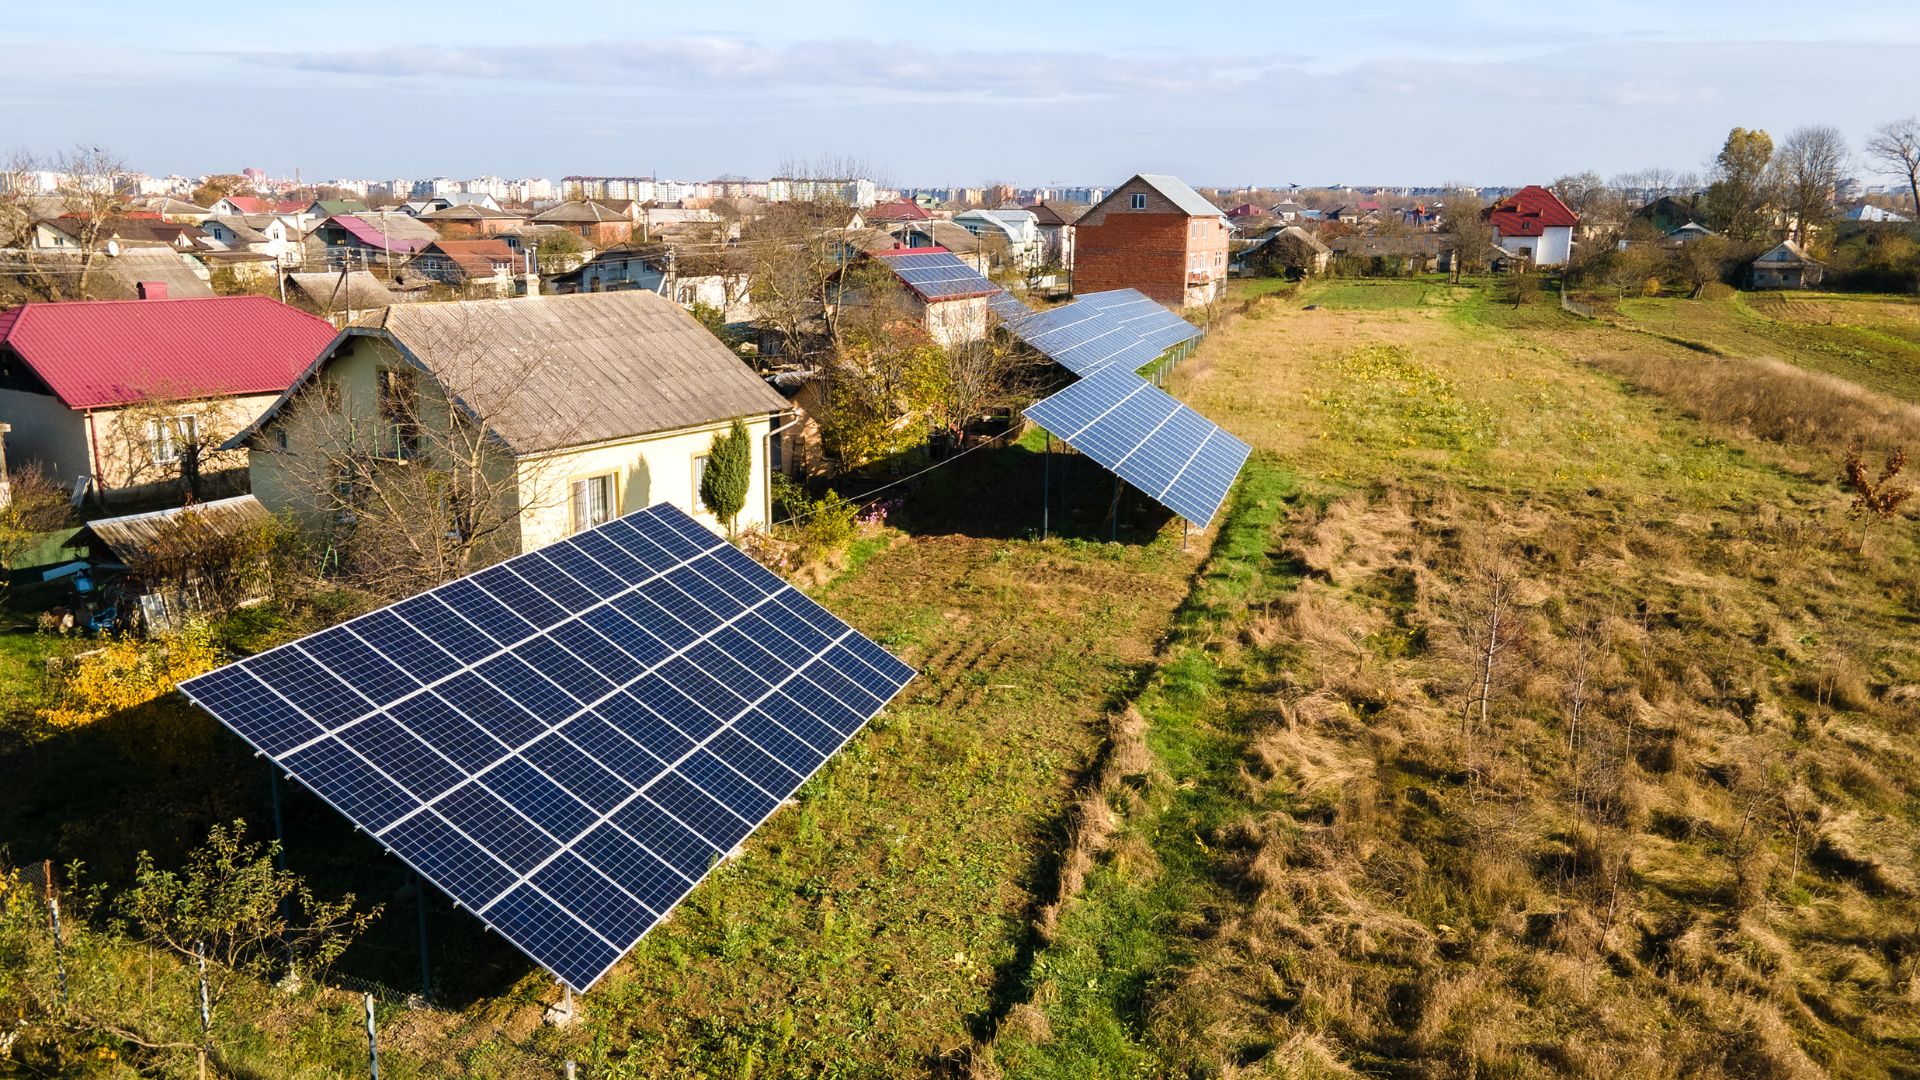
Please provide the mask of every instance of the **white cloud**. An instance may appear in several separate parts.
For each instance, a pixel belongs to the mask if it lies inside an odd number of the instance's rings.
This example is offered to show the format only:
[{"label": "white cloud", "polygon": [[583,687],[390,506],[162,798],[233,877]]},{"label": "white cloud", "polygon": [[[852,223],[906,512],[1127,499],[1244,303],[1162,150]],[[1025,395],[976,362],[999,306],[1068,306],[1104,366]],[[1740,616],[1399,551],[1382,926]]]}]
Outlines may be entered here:
[{"label": "white cloud", "polygon": [[273,69],[388,79],[449,78],[747,94],[773,89],[830,97],[857,96],[879,92],[931,99],[1070,100],[1140,93],[1188,93],[1231,88],[1296,65],[1303,57],[1280,53],[1198,54],[1150,51],[1120,54],[1068,49],[931,49],[909,42],[885,43],[851,37],[773,44],[720,36],[682,36],[648,40],[602,41],[572,45],[438,47],[410,45],[361,50],[238,53],[242,60]]}]

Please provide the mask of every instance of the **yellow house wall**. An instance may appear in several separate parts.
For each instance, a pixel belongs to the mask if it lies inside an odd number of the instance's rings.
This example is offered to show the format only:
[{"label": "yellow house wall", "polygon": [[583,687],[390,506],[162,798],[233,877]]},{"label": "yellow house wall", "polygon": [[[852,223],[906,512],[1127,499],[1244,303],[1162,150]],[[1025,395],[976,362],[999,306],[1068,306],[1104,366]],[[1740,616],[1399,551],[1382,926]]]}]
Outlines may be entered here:
[{"label": "yellow house wall", "polygon": [[[717,532],[724,532],[722,524],[700,504],[694,480],[694,458],[709,453],[714,436],[727,430],[729,423],[723,422],[521,459],[522,550],[532,550],[572,533],[571,483],[576,479],[615,474],[616,512],[622,515],[664,502],[685,510]],[[768,488],[767,435],[771,428],[769,418],[763,414],[744,418],[752,443],[752,469],[747,498],[737,522],[741,528],[764,525]]]},{"label": "yellow house wall", "polygon": [[[718,532],[723,526],[699,504],[694,479],[694,458],[709,452],[714,435],[728,429],[728,421],[620,440],[500,462],[503,469],[517,469],[517,482],[506,484],[520,501],[518,551],[532,550],[572,533],[571,483],[578,478],[615,474],[616,511],[623,515],[664,501],[686,510]],[[275,421],[262,430],[249,454],[253,493],[269,511],[311,515],[315,509],[310,492],[314,466],[301,460],[299,409],[312,401],[295,403],[295,420],[288,424],[289,449],[278,450]],[[391,345],[377,338],[352,338],[319,377],[340,387],[341,411],[370,431],[377,423],[377,371],[406,362]],[[772,426],[766,413],[744,417],[752,442],[752,469],[747,500],[738,520],[741,528],[764,524],[768,489],[766,436]],[[445,424],[445,404],[432,393],[436,383],[422,379],[422,426],[430,430]]]}]

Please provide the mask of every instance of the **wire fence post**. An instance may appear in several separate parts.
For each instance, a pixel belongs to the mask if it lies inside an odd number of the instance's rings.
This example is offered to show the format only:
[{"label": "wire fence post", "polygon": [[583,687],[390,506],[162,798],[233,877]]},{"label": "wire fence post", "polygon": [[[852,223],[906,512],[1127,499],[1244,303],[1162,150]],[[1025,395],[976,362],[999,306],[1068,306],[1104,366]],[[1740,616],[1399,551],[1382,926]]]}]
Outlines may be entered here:
[{"label": "wire fence post", "polygon": [[368,1044],[368,1061],[371,1080],[379,1080],[379,1072],[374,995],[370,992],[363,995],[366,1032]]},{"label": "wire fence post", "polygon": [[64,958],[64,944],[58,897],[50,859],[43,860],[43,871],[49,913],[60,1002],[63,1008],[68,1005],[68,981]]},{"label": "wire fence post", "polygon": [[211,1021],[211,1006],[205,954],[203,942],[195,942],[195,952],[198,981],[198,1008],[201,1031],[201,1038],[197,1056],[199,1080],[205,1080],[211,1041],[210,1029]]}]

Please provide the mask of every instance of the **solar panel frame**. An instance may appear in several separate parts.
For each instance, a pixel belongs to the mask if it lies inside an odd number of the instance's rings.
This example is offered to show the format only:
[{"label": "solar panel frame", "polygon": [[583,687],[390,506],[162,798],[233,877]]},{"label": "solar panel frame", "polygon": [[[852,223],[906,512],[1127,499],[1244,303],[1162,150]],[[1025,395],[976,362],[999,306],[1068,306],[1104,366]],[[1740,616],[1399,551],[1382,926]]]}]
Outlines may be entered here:
[{"label": "solar panel frame", "polygon": [[[913,670],[677,509],[657,505],[322,632],[182,683],[185,694],[573,989],[585,992],[696,885],[713,864],[788,799],[913,678]],[[580,856],[590,836],[592,851],[645,851],[653,863],[600,866]],[[391,664],[374,641],[431,649],[418,663]],[[346,665],[378,688],[370,697],[314,655]],[[282,689],[320,710],[319,719],[299,707]]]},{"label": "solar panel frame", "polygon": [[1252,449],[1244,442],[1131,372],[1111,365],[1038,402],[1026,409],[1027,417],[1184,518],[1205,528],[1220,508]]}]

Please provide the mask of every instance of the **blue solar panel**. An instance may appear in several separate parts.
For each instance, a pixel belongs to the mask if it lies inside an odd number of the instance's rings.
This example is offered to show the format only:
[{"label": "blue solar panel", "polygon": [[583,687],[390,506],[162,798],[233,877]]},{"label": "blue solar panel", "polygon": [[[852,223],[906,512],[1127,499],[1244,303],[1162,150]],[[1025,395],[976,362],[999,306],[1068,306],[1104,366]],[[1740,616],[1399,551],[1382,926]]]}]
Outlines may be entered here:
[{"label": "blue solar panel", "polygon": [[676,509],[656,506],[181,685],[185,693],[572,988],[586,990],[738,843],[912,678],[913,670]]},{"label": "blue solar panel", "polygon": [[1027,408],[1029,417],[1157,501],[1188,520],[1205,527],[1219,509],[1251,450],[1246,444],[1124,368],[1112,365]]},{"label": "blue solar panel", "polygon": [[935,300],[977,296],[1005,295],[1004,291],[973,267],[965,263],[948,251],[893,254],[882,254],[877,257],[903,281],[924,299]]},{"label": "blue solar panel", "polygon": [[1198,338],[1200,329],[1134,289],[1085,294],[1068,304],[1008,323],[1009,329],[1026,343],[1079,376],[1088,376],[1113,365],[1135,370],[1151,362],[1169,348]]}]

